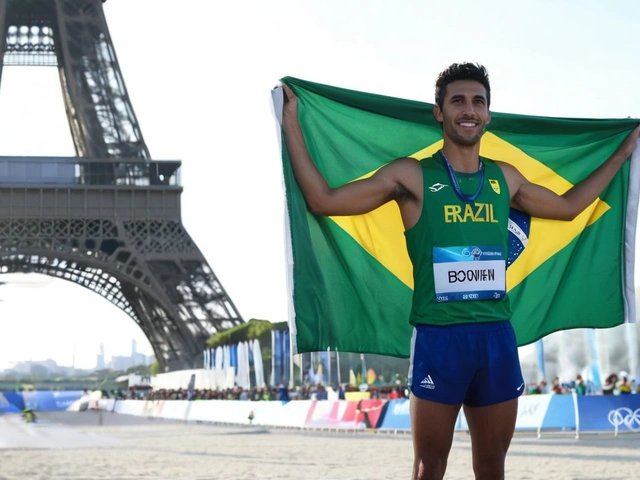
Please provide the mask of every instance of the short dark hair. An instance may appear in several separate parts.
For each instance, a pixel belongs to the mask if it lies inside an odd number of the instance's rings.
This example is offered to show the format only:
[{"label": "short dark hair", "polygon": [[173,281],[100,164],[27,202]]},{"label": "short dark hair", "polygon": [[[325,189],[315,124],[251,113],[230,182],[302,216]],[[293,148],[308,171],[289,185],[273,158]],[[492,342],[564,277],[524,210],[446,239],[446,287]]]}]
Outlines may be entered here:
[{"label": "short dark hair", "polygon": [[490,88],[488,72],[485,67],[477,63],[454,63],[440,73],[436,81],[435,98],[436,103],[441,109],[443,105],[446,88],[450,83],[460,80],[475,80],[482,84],[485,88],[487,96],[487,106],[490,106]]}]

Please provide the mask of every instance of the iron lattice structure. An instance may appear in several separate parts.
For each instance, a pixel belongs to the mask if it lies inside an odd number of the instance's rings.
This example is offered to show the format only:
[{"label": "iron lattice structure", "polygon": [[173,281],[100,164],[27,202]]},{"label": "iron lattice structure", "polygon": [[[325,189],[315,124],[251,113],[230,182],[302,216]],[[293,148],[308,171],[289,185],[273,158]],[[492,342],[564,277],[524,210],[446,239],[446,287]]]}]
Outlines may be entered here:
[{"label": "iron lattice structure", "polygon": [[205,341],[214,333],[242,323],[243,319],[181,221],[180,161],[155,161],[151,159],[124,84],[100,0],[0,0],[0,53],[0,80],[3,66],[57,66],[70,129],[76,152],[76,157],[0,157],[0,273],[36,272],[68,280],[98,293],[132,317],[147,336],[161,365],[169,369],[190,368],[201,364]]}]

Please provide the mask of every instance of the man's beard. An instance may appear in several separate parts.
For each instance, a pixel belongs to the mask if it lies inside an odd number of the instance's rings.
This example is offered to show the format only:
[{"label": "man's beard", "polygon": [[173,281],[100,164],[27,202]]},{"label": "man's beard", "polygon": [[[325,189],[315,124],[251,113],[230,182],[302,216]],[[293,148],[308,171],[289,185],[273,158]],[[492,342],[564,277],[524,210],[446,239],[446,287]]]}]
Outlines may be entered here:
[{"label": "man's beard", "polygon": [[455,143],[459,145],[469,147],[474,146],[478,143],[482,137],[484,133],[482,129],[475,135],[472,137],[466,137],[458,133],[458,132],[454,127],[448,132],[448,137]]}]

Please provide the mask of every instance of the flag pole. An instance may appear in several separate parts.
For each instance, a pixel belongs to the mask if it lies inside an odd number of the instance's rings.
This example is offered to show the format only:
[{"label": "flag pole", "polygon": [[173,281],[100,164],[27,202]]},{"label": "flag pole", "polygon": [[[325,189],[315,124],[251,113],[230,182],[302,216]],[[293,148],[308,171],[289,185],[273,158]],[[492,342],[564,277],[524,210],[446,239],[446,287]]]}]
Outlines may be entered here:
[{"label": "flag pole", "polygon": [[271,330],[272,349],[271,356],[271,368],[270,383],[273,388],[275,381],[276,377],[275,372],[275,354],[276,350],[275,339],[275,331]]},{"label": "flag pole", "polygon": [[[294,387],[294,365],[292,352],[291,347],[291,340],[290,340],[288,352],[289,354],[289,366],[290,370],[289,379],[289,387],[292,388]],[[289,335],[291,335],[291,330],[289,330]]]},{"label": "flag pole", "polygon": [[542,337],[536,342],[536,346],[538,363],[538,378],[537,380],[539,384],[542,380],[546,380],[546,373],[544,357],[544,345]]},{"label": "flag pole", "polygon": [[304,384],[304,357],[302,353],[299,353],[298,356],[299,361],[300,381],[300,387],[302,388]]},{"label": "flag pole", "polygon": [[340,363],[340,359],[339,352],[336,348],[336,356],[337,372],[338,386],[340,386],[342,382],[341,381]]},{"label": "flag pole", "polygon": [[587,343],[589,347],[590,357],[590,371],[593,387],[597,392],[601,391],[602,385],[602,366],[598,338],[598,333],[596,329],[586,329],[585,332]]},{"label": "flag pole", "polygon": [[637,324],[628,322],[625,325],[626,334],[625,337],[626,341],[629,361],[628,361],[630,377],[629,375],[629,381],[638,380],[638,350],[637,343],[638,339],[637,334]]}]

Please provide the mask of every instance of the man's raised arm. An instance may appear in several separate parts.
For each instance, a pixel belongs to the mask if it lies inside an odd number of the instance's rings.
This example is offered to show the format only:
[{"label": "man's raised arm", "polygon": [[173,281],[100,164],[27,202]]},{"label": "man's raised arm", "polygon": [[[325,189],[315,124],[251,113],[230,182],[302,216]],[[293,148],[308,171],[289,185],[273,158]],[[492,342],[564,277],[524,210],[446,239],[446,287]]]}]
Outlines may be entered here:
[{"label": "man's raised arm", "polygon": [[602,192],[613,178],[627,158],[632,154],[640,134],[640,124],[630,133],[620,146],[604,163],[585,179],[574,186],[562,195],[558,195],[545,187],[531,183],[516,169],[510,165],[504,163],[500,164],[505,174],[511,193],[513,206],[536,217],[563,220],[572,220],[593,202]]},{"label": "man's raised arm", "polygon": [[352,182],[336,188],[331,188],[312,160],[307,148],[298,118],[298,99],[289,86],[283,84],[284,97],[283,118],[283,126],[284,142],[287,148],[296,180],[301,189],[309,210],[316,215],[332,216],[364,214],[392,200],[406,196],[406,189],[401,178],[407,175],[407,164],[412,163],[417,164],[416,160],[407,158],[394,161],[379,170],[369,178]]}]

